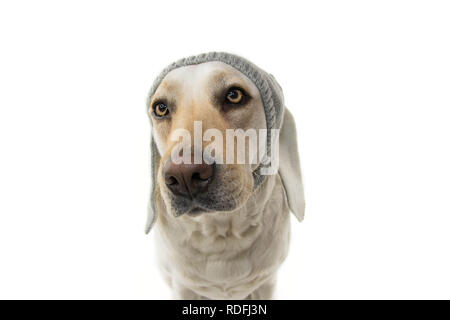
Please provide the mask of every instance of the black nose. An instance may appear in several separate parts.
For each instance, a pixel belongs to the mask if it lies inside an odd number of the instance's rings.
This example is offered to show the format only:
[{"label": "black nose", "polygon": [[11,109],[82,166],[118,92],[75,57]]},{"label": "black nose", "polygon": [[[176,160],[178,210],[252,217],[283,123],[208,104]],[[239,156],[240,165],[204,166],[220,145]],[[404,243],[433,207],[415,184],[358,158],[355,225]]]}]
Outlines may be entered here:
[{"label": "black nose", "polygon": [[206,190],[208,185],[211,181],[214,173],[214,164],[209,165],[205,163],[199,164],[187,164],[183,163],[179,164],[175,164],[170,159],[164,163],[163,173],[167,187],[175,194],[189,197],[193,197],[197,194]]}]

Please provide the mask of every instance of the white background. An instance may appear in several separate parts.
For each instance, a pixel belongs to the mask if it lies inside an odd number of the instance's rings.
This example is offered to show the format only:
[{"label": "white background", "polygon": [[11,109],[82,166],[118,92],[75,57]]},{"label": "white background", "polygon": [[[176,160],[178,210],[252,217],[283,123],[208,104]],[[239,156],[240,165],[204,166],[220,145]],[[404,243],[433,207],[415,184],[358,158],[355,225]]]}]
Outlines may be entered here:
[{"label": "white background", "polygon": [[450,6],[446,1],[192,1],[1,1],[0,10],[0,298],[84,298],[167,299],[171,295],[156,268],[152,238],[143,233],[149,189],[149,125],[145,110],[145,98],[154,78],[165,65],[181,57],[213,50],[228,51],[242,55],[274,74],[284,89],[287,104],[297,120],[307,207],[305,220],[301,225],[292,219],[292,240],[290,254],[280,271],[277,297],[281,299],[348,298],[450,298],[450,172],[449,129],[450,115]]}]

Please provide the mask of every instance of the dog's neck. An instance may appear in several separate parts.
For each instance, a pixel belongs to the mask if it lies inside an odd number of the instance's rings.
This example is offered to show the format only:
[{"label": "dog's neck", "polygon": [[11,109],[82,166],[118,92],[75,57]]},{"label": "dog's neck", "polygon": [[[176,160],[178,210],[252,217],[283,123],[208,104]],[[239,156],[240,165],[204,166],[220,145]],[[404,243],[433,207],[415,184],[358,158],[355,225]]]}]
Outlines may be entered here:
[{"label": "dog's neck", "polygon": [[[232,247],[241,251],[250,247],[259,236],[271,219],[268,215],[270,214],[275,215],[284,203],[285,197],[280,178],[277,174],[273,176],[269,176],[258,187],[242,207],[232,212],[218,212],[201,214],[195,217],[186,215],[179,217],[175,217],[165,209],[163,201],[160,196],[157,207],[159,215],[157,225],[162,233],[167,235],[166,240],[174,242],[173,245],[186,247],[187,243],[193,249],[206,254],[212,254],[226,251],[228,247]],[[173,238],[171,234],[177,234]],[[233,253],[237,250],[231,250]]]}]

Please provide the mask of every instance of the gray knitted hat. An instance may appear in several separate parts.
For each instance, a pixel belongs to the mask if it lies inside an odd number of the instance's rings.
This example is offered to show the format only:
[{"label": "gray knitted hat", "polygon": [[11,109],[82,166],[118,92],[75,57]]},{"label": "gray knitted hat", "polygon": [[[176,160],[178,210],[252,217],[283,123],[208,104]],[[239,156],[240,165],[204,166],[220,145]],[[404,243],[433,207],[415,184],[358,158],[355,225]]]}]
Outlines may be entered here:
[{"label": "gray knitted hat", "polygon": [[[268,129],[267,142],[267,150],[270,150],[271,144],[271,133],[270,129],[281,129],[279,138],[280,158],[280,167],[279,172],[283,182],[287,196],[290,209],[300,221],[303,219],[304,207],[303,187],[298,156],[296,137],[295,124],[291,114],[284,106],[284,98],[281,88],[273,76],[258,67],[249,61],[243,58],[233,54],[222,52],[211,52],[181,59],[167,66],[154,81],[147,98],[147,109],[152,98],[158,87],[166,75],[173,70],[181,67],[215,61],[222,62],[236,69],[249,78],[255,85],[258,89],[261,96],[265,112],[267,129]],[[157,216],[154,200],[154,196],[156,185],[156,177],[159,165],[160,156],[153,138],[151,138],[151,148],[152,158],[151,173],[152,179],[151,194],[148,209],[148,216],[146,228],[146,233],[149,232],[156,220]],[[265,176],[256,173],[254,176],[254,182],[255,188],[263,181]]]}]

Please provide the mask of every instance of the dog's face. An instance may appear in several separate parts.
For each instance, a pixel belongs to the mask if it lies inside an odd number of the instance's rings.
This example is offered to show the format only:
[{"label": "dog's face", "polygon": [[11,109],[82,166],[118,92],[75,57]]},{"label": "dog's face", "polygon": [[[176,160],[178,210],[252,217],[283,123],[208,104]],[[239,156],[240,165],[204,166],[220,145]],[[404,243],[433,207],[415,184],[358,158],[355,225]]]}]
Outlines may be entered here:
[{"label": "dog's face", "polygon": [[[219,156],[226,159],[227,129],[266,129],[266,121],[263,105],[259,91],[250,79],[232,67],[220,62],[208,62],[196,65],[181,67],[168,73],[155,92],[149,104],[149,114],[152,120],[154,138],[161,157],[157,174],[157,182],[162,197],[169,211],[178,216],[184,214],[195,215],[206,212],[232,211],[240,207],[247,201],[253,190],[253,172],[259,164],[249,159],[256,156],[254,150],[249,150],[249,144],[245,143],[245,153],[247,161],[243,164],[231,163],[219,164],[213,160]],[[214,157],[208,162],[194,163],[176,163],[171,156],[175,148],[180,148],[180,140],[177,136],[178,129],[185,129],[194,138],[194,121],[201,121],[203,134],[209,129],[215,129],[223,135],[223,148],[215,148]],[[201,142],[203,150],[215,140],[207,141],[203,138]],[[193,143],[187,147],[195,153]]]}]

